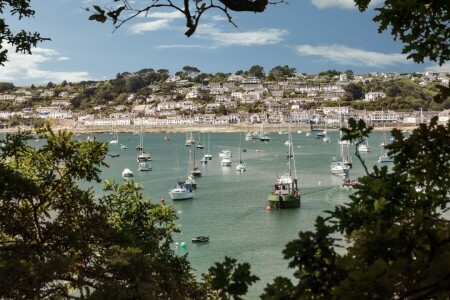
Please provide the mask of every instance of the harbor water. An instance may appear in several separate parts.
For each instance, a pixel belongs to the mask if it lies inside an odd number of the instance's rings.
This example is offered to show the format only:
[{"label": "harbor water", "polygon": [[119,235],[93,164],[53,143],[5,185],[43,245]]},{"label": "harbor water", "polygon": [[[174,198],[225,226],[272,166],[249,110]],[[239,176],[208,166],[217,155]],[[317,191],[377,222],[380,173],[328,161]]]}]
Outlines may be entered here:
[{"label": "harbor water", "polygon": [[[283,259],[282,252],[288,242],[297,238],[299,231],[313,230],[316,217],[333,208],[346,202],[351,191],[341,189],[342,177],[330,174],[330,158],[339,154],[339,132],[329,132],[330,142],[326,143],[316,139],[313,131],[309,137],[304,133],[292,133],[296,169],[301,191],[301,207],[297,209],[266,211],[267,196],[271,191],[277,175],[283,174],[288,168],[286,134],[270,133],[270,142],[245,141],[243,133],[193,133],[194,139],[204,145],[204,149],[185,147],[186,135],[181,133],[168,135],[169,141],[164,141],[165,133],[144,133],[144,150],[151,153],[152,172],[137,172],[138,164],[136,160],[138,152],[134,149],[139,142],[139,136],[131,134],[119,134],[119,143],[109,145],[111,154],[119,154],[118,158],[107,156],[106,162],[111,166],[102,170],[101,178],[122,181],[121,173],[127,167],[135,173],[131,179],[144,186],[144,193],[157,203],[163,197],[167,204],[174,205],[178,218],[176,222],[182,232],[174,236],[174,250],[181,255],[186,254],[199,277],[217,262],[222,262],[225,256],[236,258],[239,263],[247,262],[251,264],[251,272],[261,279],[251,287],[244,299],[258,299],[265,286],[278,276],[292,277],[293,270],[288,268],[288,261]],[[170,198],[168,192],[178,178],[184,181],[189,171],[189,160],[190,150],[195,158],[195,164],[202,172],[202,176],[196,178],[197,184],[193,199],[173,202]],[[377,163],[377,159],[380,154],[381,132],[374,132],[369,141],[372,152],[361,154],[369,167]],[[351,146],[353,165],[349,177],[353,179],[363,175],[363,168],[354,155],[355,146]],[[223,150],[230,150],[232,154],[232,167],[221,167],[219,153]],[[191,244],[191,237],[205,234],[210,237],[209,242]],[[235,171],[235,167],[239,160],[239,154],[248,167],[244,172]],[[98,134],[95,139],[107,142],[113,137],[108,134]],[[205,153],[212,154],[213,159],[206,164],[199,163]],[[120,144],[127,145],[128,149],[121,149]],[[183,242],[187,244],[186,248],[178,246]],[[101,194],[101,187],[96,187],[97,192]],[[82,135],[76,138],[82,139],[87,137]]]}]

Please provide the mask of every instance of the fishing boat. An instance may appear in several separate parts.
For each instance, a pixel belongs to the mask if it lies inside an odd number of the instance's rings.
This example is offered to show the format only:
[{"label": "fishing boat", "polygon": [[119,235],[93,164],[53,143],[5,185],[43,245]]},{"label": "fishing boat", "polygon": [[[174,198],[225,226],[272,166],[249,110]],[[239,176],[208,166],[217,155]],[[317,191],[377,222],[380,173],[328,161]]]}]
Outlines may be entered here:
[{"label": "fishing boat", "polygon": [[298,182],[295,164],[294,149],[292,141],[292,136],[289,130],[289,137],[290,145],[288,145],[288,156],[292,155],[292,158],[289,158],[288,169],[286,173],[282,175],[277,177],[275,182],[273,191],[269,195],[267,200],[269,208],[276,208],[280,209],[293,208],[299,208],[301,200],[300,192],[298,186]]},{"label": "fishing boat", "polygon": [[125,168],[122,173],[122,177],[133,177],[134,174],[133,173],[130,169],[126,168]]},{"label": "fishing boat", "polygon": [[176,183],[173,188],[169,190],[169,194],[172,200],[183,200],[192,199],[193,197],[193,189],[192,184],[187,183],[184,181],[180,181],[179,178],[179,147],[177,147],[177,179]]},{"label": "fishing boat", "polygon": [[209,241],[209,237],[207,236],[197,236],[195,237],[194,237],[190,240],[194,243],[198,243],[207,242]]},{"label": "fishing boat", "polygon": [[148,162],[139,162],[138,167],[138,171],[151,171],[152,169],[152,167],[150,163]]}]

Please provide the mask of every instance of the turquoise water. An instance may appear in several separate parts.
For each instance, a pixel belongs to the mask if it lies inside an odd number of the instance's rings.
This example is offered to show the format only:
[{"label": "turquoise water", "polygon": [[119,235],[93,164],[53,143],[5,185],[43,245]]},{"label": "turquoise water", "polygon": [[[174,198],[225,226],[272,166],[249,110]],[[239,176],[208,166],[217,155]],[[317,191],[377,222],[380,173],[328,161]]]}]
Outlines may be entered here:
[{"label": "turquoise water", "polygon": [[[210,266],[228,256],[236,258],[240,262],[250,262],[252,272],[261,279],[251,287],[245,299],[258,299],[265,286],[277,276],[292,277],[293,270],[287,269],[288,261],[283,259],[282,251],[286,243],[298,237],[298,232],[313,229],[315,218],[326,210],[332,210],[334,206],[348,201],[349,192],[339,188],[343,178],[330,174],[330,157],[338,154],[338,132],[330,132],[331,143],[325,143],[315,139],[314,132],[308,137],[304,134],[293,134],[296,167],[302,194],[302,204],[300,209],[265,211],[266,199],[271,190],[276,176],[287,171],[286,146],[287,135],[271,133],[271,141],[267,143],[245,141],[242,134],[242,147],[248,150],[240,155],[247,166],[247,171],[241,173],[234,170],[239,157],[239,133],[210,133],[209,152],[214,158],[206,165],[199,164],[204,152],[208,152],[208,136],[195,134],[194,138],[201,141],[205,146],[205,150],[195,150],[196,165],[202,170],[202,177],[196,179],[198,187],[192,200],[172,202],[168,194],[177,177],[177,146],[179,146],[179,175],[183,180],[188,172],[189,148],[185,147],[186,134],[172,134],[168,142],[163,141],[164,134],[144,134],[144,149],[151,152],[153,170],[149,172],[138,172],[136,163],[138,136],[130,134],[119,134],[119,144],[110,145],[110,153],[119,153],[121,157],[105,159],[110,166],[102,171],[102,179],[111,178],[121,182],[121,174],[124,168],[130,168],[134,173],[133,180],[144,186],[144,193],[148,195],[155,201],[164,198],[168,204],[173,204],[179,218],[177,223],[182,232],[174,236],[176,243],[186,242],[187,246],[185,250],[175,244],[174,248],[178,254],[188,254],[188,258],[198,275],[207,271]],[[375,132],[369,142],[373,152],[361,154],[369,166],[374,165],[380,152],[381,133]],[[232,150],[233,167],[221,167],[219,153],[225,149]],[[191,244],[190,239],[197,235],[207,235],[211,238],[207,244]],[[363,169],[353,156],[354,167],[351,171],[351,179],[363,175]],[[112,136],[107,134],[95,136],[99,141],[109,141]],[[120,144],[126,144],[129,149],[120,149]]]}]

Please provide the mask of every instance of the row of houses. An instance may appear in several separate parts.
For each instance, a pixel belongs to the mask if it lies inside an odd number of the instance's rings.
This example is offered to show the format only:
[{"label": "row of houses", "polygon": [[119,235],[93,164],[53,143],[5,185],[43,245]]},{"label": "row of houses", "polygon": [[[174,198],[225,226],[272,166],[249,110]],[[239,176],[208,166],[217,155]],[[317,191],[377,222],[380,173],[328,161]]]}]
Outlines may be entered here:
[{"label": "row of houses", "polygon": [[349,118],[361,119],[370,125],[376,126],[389,125],[387,126],[400,125],[416,125],[420,123],[427,123],[433,116],[438,116],[440,122],[447,122],[450,118],[450,110],[439,112],[431,111],[423,112],[419,111],[410,113],[406,113],[390,111],[351,111],[346,108],[323,108],[325,109],[312,111],[300,110],[294,110],[288,115],[263,113],[259,114],[239,113],[220,116],[213,114],[195,114],[192,116],[171,116],[163,118],[128,116],[123,114],[108,118],[99,118],[93,115],[84,115],[78,117],[78,121],[87,126],[131,126],[135,125],[156,126],[181,126],[201,124],[208,125],[221,125],[246,123],[251,124],[260,123],[283,124],[291,122],[295,123],[318,124],[337,125],[346,123]]}]

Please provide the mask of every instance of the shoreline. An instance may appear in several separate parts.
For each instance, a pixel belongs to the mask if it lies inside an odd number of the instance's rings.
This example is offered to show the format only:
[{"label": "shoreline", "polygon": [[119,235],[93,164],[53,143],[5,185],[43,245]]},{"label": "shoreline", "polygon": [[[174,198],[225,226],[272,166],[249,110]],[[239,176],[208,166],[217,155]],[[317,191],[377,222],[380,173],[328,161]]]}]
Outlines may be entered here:
[{"label": "shoreline", "polygon": [[[233,124],[223,125],[197,124],[194,126],[188,126],[184,125],[176,126],[143,126],[142,131],[146,133],[175,133],[198,132],[205,133],[209,132],[214,133],[246,132],[261,131],[263,125],[259,124]],[[98,126],[92,127],[78,124],[78,122],[68,122],[65,124],[52,124],[52,130],[56,131],[65,130],[76,134],[97,133],[107,133],[111,132],[111,126]],[[284,132],[289,130],[288,124],[264,124],[263,130],[270,133],[282,131]],[[407,126],[388,126],[384,127],[380,126],[374,127],[374,131],[390,131],[395,128],[402,130],[410,130],[415,129],[418,125],[411,125]],[[296,132],[300,131],[305,132],[311,132],[311,125],[303,123],[295,123],[290,126],[291,132]],[[0,133],[14,133],[19,130],[35,130],[30,126],[17,126],[10,128],[0,128]],[[124,125],[122,126],[115,126],[115,130],[119,133],[134,133],[136,128],[132,125]],[[328,127],[327,125],[326,131],[339,131],[339,126]],[[319,127],[323,130],[325,127],[321,124]]]}]

